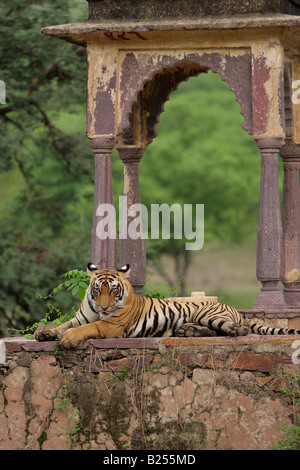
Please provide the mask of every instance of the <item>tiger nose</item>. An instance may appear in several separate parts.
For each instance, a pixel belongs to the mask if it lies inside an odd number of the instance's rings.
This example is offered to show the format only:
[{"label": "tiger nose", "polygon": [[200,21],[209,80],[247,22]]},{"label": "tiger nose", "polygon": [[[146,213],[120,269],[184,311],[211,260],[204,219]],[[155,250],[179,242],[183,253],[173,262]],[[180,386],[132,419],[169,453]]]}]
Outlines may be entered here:
[{"label": "tiger nose", "polygon": [[96,302],[97,306],[103,309],[107,309],[109,306],[110,305],[106,302],[101,302],[100,300],[96,300]]}]

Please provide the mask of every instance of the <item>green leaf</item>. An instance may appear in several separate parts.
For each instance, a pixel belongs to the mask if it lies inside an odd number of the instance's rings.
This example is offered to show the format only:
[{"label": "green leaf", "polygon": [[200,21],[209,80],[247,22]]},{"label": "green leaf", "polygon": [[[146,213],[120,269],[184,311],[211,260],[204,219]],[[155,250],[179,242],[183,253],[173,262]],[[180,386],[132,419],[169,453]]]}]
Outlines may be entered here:
[{"label": "green leaf", "polygon": [[85,296],[86,291],[83,289],[80,290],[78,295],[80,300],[83,301],[83,300]]},{"label": "green leaf", "polygon": [[77,285],[73,288],[72,293],[73,296],[76,295],[79,290],[79,286]]}]

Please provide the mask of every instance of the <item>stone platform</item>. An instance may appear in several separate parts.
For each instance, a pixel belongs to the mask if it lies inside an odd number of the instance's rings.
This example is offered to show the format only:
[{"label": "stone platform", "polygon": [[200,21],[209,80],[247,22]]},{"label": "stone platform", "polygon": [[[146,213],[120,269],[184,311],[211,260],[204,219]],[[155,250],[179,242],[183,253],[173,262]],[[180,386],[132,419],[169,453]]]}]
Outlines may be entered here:
[{"label": "stone platform", "polygon": [[296,388],[296,378],[300,372],[300,336],[261,336],[251,335],[246,337],[101,339],[84,341],[74,350],[61,349],[55,342],[39,342],[20,337],[0,339],[0,449],[53,450],[79,449],[112,450],[198,450],[205,449],[264,450],[276,445],[280,437],[279,426],[286,425],[292,426],[297,412],[295,404],[284,391]]}]

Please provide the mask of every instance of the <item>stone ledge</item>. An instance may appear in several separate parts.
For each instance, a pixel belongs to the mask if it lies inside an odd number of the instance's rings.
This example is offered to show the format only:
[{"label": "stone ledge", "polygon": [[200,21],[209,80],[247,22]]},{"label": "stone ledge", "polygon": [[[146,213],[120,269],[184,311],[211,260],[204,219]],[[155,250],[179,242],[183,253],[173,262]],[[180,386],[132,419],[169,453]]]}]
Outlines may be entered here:
[{"label": "stone ledge", "polygon": [[165,346],[196,346],[209,345],[214,346],[233,345],[251,345],[267,343],[279,344],[284,343],[291,343],[296,340],[300,338],[299,335],[247,335],[249,336],[231,337],[213,337],[191,338],[184,338],[170,337],[161,339]]},{"label": "stone ledge", "polygon": [[[227,346],[259,345],[264,344],[290,344],[299,339],[299,335],[280,335],[276,336],[268,335],[250,335],[239,337],[204,337],[198,338],[194,337],[190,338],[166,337],[160,338],[156,337],[142,338],[123,338],[101,339],[92,339],[81,342],[74,350],[86,350],[90,345],[98,349],[149,349],[158,350],[161,346],[168,347]],[[4,338],[0,339],[0,364],[6,364],[6,354],[24,351],[29,352],[53,352],[58,349],[63,350],[56,342],[52,341],[41,342],[20,336]]]}]

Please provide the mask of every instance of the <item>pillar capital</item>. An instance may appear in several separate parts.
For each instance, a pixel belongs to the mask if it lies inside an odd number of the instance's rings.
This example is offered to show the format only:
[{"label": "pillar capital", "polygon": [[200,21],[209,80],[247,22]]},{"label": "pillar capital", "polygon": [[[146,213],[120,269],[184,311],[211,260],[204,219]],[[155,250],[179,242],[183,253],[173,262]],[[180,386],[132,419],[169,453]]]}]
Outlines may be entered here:
[{"label": "pillar capital", "polygon": [[281,137],[261,137],[255,136],[255,141],[257,146],[261,152],[262,153],[278,153],[284,142],[284,139]]},{"label": "pillar capital", "polygon": [[116,142],[116,140],[115,135],[111,134],[107,134],[109,135],[104,135],[88,136],[90,146],[95,154],[110,154],[115,146]]},{"label": "pillar capital", "polygon": [[117,147],[118,152],[119,156],[123,163],[139,163],[139,162],[143,156],[146,149],[146,147],[137,147],[131,146],[133,147]]},{"label": "pillar capital", "polygon": [[300,162],[300,144],[295,143],[290,141],[288,141],[281,147],[280,151],[280,155],[284,162],[290,163],[297,162],[295,163]]}]

